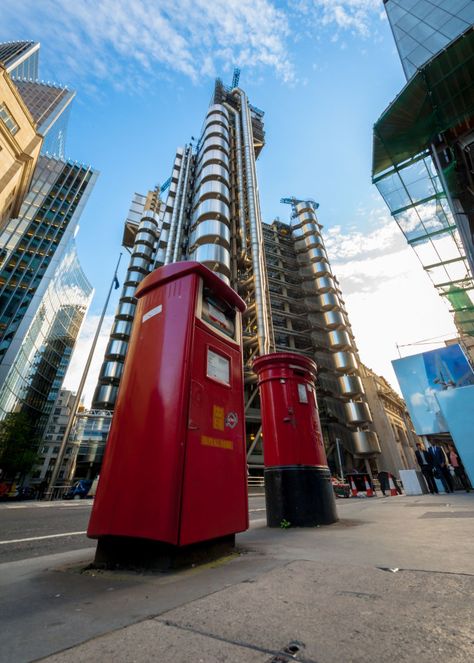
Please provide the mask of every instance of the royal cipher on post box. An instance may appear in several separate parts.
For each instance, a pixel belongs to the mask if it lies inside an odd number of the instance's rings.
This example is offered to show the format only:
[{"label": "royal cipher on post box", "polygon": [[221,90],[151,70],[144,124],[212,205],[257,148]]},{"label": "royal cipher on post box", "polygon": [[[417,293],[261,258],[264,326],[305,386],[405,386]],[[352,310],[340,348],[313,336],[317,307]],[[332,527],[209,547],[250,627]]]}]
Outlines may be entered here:
[{"label": "royal cipher on post box", "polygon": [[198,262],[180,262],[161,267],[147,276],[136,290],[137,305],[131,338],[88,531],[88,537],[129,537],[182,546],[229,536],[248,528],[248,511],[241,339],[241,314],[246,306],[238,295],[215,274]]}]

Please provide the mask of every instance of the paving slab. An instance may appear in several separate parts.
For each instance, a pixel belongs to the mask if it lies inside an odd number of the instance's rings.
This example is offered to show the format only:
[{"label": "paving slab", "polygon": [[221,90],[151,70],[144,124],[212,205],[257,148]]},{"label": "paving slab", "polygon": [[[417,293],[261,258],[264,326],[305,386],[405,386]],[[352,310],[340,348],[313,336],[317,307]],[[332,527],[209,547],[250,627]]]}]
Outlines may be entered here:
[{"label": "paving slab", "polygon": [[[95,660],[122,662],[134,660],[180,661],[174,654],[182,648],[185,661],[201,660],[195,656],[187,658],[188,642],[205,638],[203,661],[263,660],[274,663],[292,660],[322,663],[399,661],[472,663],[474,659],[473,602],[474,592],[474,532],[470,526],[474,505],[474,495],[346,500],[340,506],[341,522],[331,527],[280,530],[265,528],[265,521],[253,522],[250,531],[238,536],[239,554],[217,563],[174,574],[140,574],[127,572],[79,573],[80,565],[87,563],[90,550],[0,565],[2,643],[0,661],[31,661],[50,655],[73,656],[75,660],[89,660],[96,646]],[[142,632],[137,660],[132,657],[131,641]],[[301,643],[293,658],[284,650],[293,642]],[[160,626],[159,636],[155,637],[154,622]],[[400,569],[395,573],[383,569]]]},{"label": "paving slab", "polygon": [[151,661],[181,663],[247,663],[251,661],[257,663],[266,663],[271,657],[269,652],[259,651],[252,647],[242,646],[177,628],[173,626],[153,621],[146,621],[122,630],[115,634],[106,635],[72,650],[66,651],[48,658],[48,663],[76,663],[80,661],[126,661],[130,663],[150,663]]}]

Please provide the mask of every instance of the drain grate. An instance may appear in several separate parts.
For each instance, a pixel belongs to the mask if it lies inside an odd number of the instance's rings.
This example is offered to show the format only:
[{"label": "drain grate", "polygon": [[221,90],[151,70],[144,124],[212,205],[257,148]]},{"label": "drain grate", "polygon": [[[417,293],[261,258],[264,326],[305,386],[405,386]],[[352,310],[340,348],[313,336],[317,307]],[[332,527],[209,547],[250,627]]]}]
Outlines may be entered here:
[{"label": "drain grate", "polygon": [[296,656],[303,650],[305,646],[304,643],[294,640],[296,641],[290,641],[288,645],[280,651],[280,652],[270,659],[269,663],[288,663],[292,660],[295,660]]}]

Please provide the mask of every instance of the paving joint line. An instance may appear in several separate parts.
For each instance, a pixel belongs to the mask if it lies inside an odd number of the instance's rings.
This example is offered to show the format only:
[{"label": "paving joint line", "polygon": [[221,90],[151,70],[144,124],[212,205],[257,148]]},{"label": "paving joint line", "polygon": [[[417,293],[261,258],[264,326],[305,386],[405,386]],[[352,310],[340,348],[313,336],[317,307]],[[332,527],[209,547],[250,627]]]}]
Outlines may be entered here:
[{"label": "paving joint line", "polygon": [[287,658],[288,662],[292,660],[301,663],[319,663],[313,659],[303,658],[297,655],[285,654],[282,649],[274,650],[263,647],[246,642],[227,638],[189,626],[181,625],[168,619],[164,619],[156,618],[155,621],[174,628],[195,634],[204,636],[217,641],[238,646],[255,651],[268,654],[272,656],[284,656]]}]

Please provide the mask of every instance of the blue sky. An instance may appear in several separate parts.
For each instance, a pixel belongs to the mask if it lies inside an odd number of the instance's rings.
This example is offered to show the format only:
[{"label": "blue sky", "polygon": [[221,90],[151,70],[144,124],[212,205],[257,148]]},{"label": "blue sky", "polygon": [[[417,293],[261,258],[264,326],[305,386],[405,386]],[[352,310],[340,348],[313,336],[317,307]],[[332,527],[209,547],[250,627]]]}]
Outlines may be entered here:
[{"label": "blue sky", "polygon": [[[176,147],[199,133],[216,75],[230,83],[234,66],[242,67],[241,83],[252,103],[264,110],[267,143],[257,164],[263,217],[268,221],[279,215],[285,221],[290,210],[278,202],[281,196],[312,197],[320,202],[319,219],[324,226],[332,266],[340,279],[363,361],[394,383],[390,360],[396,356],[395,345],[455,333],[450,316],[390,217],[370,178],[372,125],[405,82],[381,0],[239,0],[111,0],[71,2],[67,0],[3,0],[0,11],[0,40],[31,39],[41,41],[40,74],[43,79],[67,84],[78,91],[69,125],[67,156],[97,167],[101,174],[81,221],[78,245],[82,266],[97,291],[67,383],[73,386],[110,282],[120,247],[123,225],[133,192],[145,192],[169,176]],[[105,340],[104,336],[86,392],[90,396]],[[107,320],[109,325],[115,307],[112,302]]]}]

